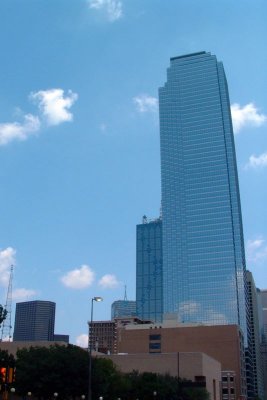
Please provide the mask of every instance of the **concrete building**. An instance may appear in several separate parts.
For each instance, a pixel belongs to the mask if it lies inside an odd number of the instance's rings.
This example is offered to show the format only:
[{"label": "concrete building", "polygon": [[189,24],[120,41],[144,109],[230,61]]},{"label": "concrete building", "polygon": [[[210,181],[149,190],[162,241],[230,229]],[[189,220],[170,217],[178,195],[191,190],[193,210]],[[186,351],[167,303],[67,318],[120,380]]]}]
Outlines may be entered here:
[{"label": "concrete building", "polygon": [[13,355],[16,356],[17,350],[25,348],[28,349],[31,347],[45,347],[49,348],[51,346],[56,345],[67,346],[67,343],[64,341],[18,341],[14,342],[0,342],[0,350],[8,351],[8,353]]},{"label": "concrete building", "polygon": [[54,339],[55,313],[56,305],[54,302],[37,300],[38,301],[30,301],[18,303],[16,305],[15,319],[13,339],[15,341],[53,341]]},{"label": "concrete building", "polygon": [[205,387],[210,395],[210,400],[220,400],[221,386],[221,364],[217,361],[203,353],[192,352],[186,353],[181,352],[179,353],[165,353],[153,355],[149,354],[121,354],[108,356],[117,366],[121,371],[126,373],[134,370],[140,373],[147,372],[157,373],[162,375],[167,374],[192,381],[194,386]]},{"label": "concrete building", "polygon": [[[246,270],[246,279],[248,291],[249,317],[248,321],[249,325],[250,332],[251,346],[251,354],[252,366],[250,370],[247,369],[247,374],[252,375],[247,377],[247,381],[251,380],[252,385],[251,389],[251,393],[248,393],[249,397],[257,396],[261,399],[263,399],[264,395],[263,370],[263,366],[261,354],[260,343],[261,336],[260,333],[260,328],[258,312],[259,311],[257,290],[254,281],[251,271]],[[248,391],[250,389],[248,386]]]},{"label": "concrete building", "polygon": [[136,232],[136,300],[137,316],[141,319],[148,319],[155,322],[160,322],[162,319],[163,307],[162,290],[163,286],[162,281],[162,222],[161,218],[150,220],[149,221],[145,215],[143,218],[142,224],[137,225]]},{"label": "concrete building", "polygon": [[[216,325],[212,326],[198,325],[179,325],[169,322],[169,324],[153,325],[155,324],[139,325],[128,325],[118,330],[117,335],[117,353],[140,354],[150,354],[155,355],[168,353],[187,352],[199,352],[204,353],[216,360],[221,364],[222,372],[222,379],[229,378],[229,385],[231,381],[233,392],[229,398],[225,392],[223,399],[246,399],[247,395],[246,388],[246,382],[245,359],[243,337],[242,332],[238,325]],[[227,383],[227,380],[223,382]]]},{"label": "concrete building", "polygon": [[259,321],[260,326],[261,342],[260,347],[262,360],[263,364],[263,369],[264,391],[264,400],[267,400],[267,289],[259,290],[258,288],[259,313],[260,315]]}]

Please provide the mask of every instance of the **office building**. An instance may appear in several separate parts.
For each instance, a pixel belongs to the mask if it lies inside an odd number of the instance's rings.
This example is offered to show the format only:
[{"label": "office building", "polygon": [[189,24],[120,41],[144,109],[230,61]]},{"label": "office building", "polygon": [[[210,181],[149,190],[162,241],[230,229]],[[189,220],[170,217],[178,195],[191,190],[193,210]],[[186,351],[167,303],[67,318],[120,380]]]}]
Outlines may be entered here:
[{"label": "office building", "polygon": [[136,316],[136,301],[126,300],[117,300],[112,303],[111,308],[111,319],[113,320],[116,318],[127,317],[131,317]]},{"label": "office building", "polygon": [[248,290],[249,317],[248,321],[250,330],[251,348],[250,347],[251,355],[251,359],[252,363],[251,368],[247,368],[247,382],[251,381],[251,385],[248,385],[248,397],[257,397],[263,399],[264,395],[263,372],[263,367],[261,355],[260,342],[260,332],[258,310],[258,298],[257,291],[251,271],[246,270],[246,279]]},{"label": "office building", "polygon": [[267,400],[267,289],[259,290],[258,288],[258,294],[260,322],[261,342],[260,347],[263,366],[264,391],[264,400]]},{"label": "office building", "polygon": [[[164,355],[186,353],[192,353],[201,352],[216,360],[221,364],[222,392],[222,398],[219,394],[217,399],[232,400],[247,399],[246,384],[246,372],[243,334],[238,325],[215,325],[211,326],[187,324],[181,324],[169,321],[168,324],[163,323],[159,324],[128,325],[118,328],[117,335],[117,350],[118,354],[140,355],[149,354],[154,357],[160,355]],[[179,362],[176,362],[176,368],[179,368]],[[140,356],[140,368],[142,362]],[[162,365],[162,369],[167,366]]]},{"label": "office building", "polygon": [[198,322],[216,325],[227,324],[235,324],[240,325],[247,345],[247,334],[245,280],[245,260],[239,190],[234,142],[227,83],[222,63],[217,61],[216,56],[205,52],[201,52],[172,58],[167,73],[167,82],[159,90],[160,136],[161,158],[162,202],[163,285],[163,313],[176,313],[180,322]]},{"label": "office building", "polygon": [[56,304],[50,301],[42,301],[38,300],[36,301],[30,301],[18,303],[16,304],[15,321],[14,330],[13,341],[54,341],[55,312]]},{"label": "office building", "polygon": [[[193,388],[204,388],[208,391],[210,400],[217,400],[221,399],[220,395],[221,387],[221,365],[219,362],[203,353],[199,352],[180,352],[178,353],[169,353],[152,355],[150,354],[119,354],[106,356],[98,355],[98,358],[106,358],[111,360],[122,373],[132,373],[137,371],[140,373],[149,372],[157,374],[178,377],[183,381],[179,383],[188,389]],[[230,397],[226,400],[234,400],[237,398]],[[158,396],[152,396],[156,399]]]},{"label": "office building", "polygon": [[136,309],[137,317],[144,320],[146,319],[151,321],[158,322],[162,320],[163,305],[162,296],[162,222],[161,218],[150,220],[149,221],[145,215],[143,218],[142,224],[137,225],[136,234]]}]

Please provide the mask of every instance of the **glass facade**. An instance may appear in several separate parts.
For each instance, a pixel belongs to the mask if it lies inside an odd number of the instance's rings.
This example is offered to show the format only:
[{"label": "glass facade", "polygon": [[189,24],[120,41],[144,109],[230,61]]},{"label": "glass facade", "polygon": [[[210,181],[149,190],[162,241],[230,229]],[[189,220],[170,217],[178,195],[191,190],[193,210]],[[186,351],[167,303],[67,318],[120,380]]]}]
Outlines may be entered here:
[{"label": "glass facade", "polygon": [[38,301],[33,301],[17,303],[16,306],[15,320],[13,340],[16,341],[54,341],[55,312],[56,304],[53,302],[36,300]]},{"label": "glass facade", "polygon": [[163,305],[162,300],[162,222],[160,218],[148,222],[145,216],[142,224],[138,225],[137,224],[136,239],[136,309],[138,317],[143,320],[150,320],[156,322],[160,322],[162,319],[162,310]]},{"label": "glass facade", "polygon": [[114,320],[115,318],[136,316],[136,301],[126,300],[117,300],[112,303],[111,308],[111,319]]},{"label": "glass facade", "polygon": [[163,244],[163,313],[177,313],[180,322],[196,322],[212,324],[240,324],[246,341],[246,307],[244,283],[245,261],[239,191],[234,142],[227,83],[222,63],[217,61],[216,56],[203,52],[172,58],[167,73],[167,82],[159,91],[162,196]]}]

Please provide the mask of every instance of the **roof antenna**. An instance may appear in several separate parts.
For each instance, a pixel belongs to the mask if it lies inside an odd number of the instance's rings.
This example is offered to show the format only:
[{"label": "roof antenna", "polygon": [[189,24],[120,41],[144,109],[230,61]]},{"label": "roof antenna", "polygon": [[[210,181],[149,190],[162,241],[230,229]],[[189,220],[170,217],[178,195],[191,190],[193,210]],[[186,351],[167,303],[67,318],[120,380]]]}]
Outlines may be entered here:
[{"label": "roof antenna", "polygon": [[124,289],[125,287],[124,297],[124,301],[127,301],[127,287],[125,284]]}]

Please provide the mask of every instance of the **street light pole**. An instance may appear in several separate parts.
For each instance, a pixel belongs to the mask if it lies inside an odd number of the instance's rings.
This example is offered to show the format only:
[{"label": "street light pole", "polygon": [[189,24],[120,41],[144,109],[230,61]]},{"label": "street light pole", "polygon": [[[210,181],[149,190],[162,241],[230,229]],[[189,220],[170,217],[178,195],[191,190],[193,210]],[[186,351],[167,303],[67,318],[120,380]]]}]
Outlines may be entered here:
[{"label": "street light pole", "polygon": [[103,298],[101,297],[93,297],[91,300],[91,320],[89,324],[88,322],[89,327],[88,328],[88,340],[89,360],[89,365],[88,384],[88,400],[92,400],[92,387],[91,383],[92,369],[92,340],[91,336],[93,319],[93,305],[95,300],[95,302],[99,302],[103,301]]}]

